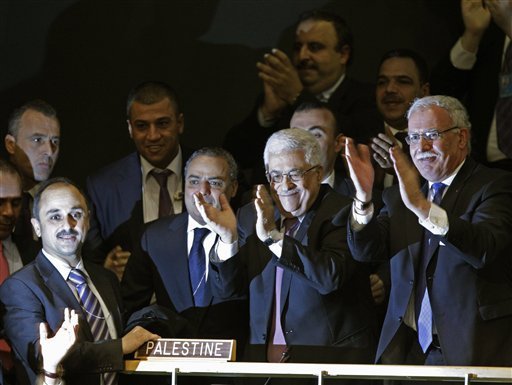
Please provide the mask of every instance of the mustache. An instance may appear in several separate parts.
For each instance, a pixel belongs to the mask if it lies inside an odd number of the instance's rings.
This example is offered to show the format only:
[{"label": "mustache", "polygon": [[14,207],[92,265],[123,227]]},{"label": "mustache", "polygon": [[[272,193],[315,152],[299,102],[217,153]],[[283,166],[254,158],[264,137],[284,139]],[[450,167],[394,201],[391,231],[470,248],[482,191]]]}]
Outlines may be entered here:
[{"label": "mustache", "polygon": [[310,61],[306,60],[303,60],[299,62],[296,67],[300,70],[303,69],[317,69],[317,68],[316,64]]},{"label": "mustache", "polygon": [[398,103],[402,103],[403,101],[403,99],[395,95],[391,94],[390,95],[386,95],[382,98],[382,102],[387,103],[391,102]]},{"label": "mustache", "polygon": [[74,230],[75,229],[71,229],[69,230],[61,230],[61,231],[57,233],[57,237],[68,236],[77,236],[79,235],[78,231]]},{"label": "mustache", "polygon": [[432,157],[436,157],[437,155],[436,153],[432,152],[428,151],[430,152],[421,152],[416,154],[415,157],[415,158],[420,160],[423,159]]}]

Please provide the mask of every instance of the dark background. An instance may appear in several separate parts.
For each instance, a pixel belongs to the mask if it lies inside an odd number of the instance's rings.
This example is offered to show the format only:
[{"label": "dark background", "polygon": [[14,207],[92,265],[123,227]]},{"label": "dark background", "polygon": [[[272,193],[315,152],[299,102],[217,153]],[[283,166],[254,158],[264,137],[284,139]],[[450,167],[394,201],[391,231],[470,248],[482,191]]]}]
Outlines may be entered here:
[{"label": "dark background", "polygon": [[355,57],[348,74],[360,80],[374,82],[379,58],[385,50],[400,47],[413,48],[425,56],[432,67],[449,49],[461,32],[462,26],[458,0],[303,0],[70,0],[0,0],[0,119],[3,139],[10,111],[30,99],[43,98],[57,109],[62,129],[61,153],[54,174],[70,177],[83,185],[86,175],[134,150],[126,126],[125,99],[130,88],[144,80],[162,80],[172,85],[181,97],[185,118],[185,131],[181,143],[194,148],[206,145],[220,145],[227,130],[248,114],[261,87],[255,68],[256,61],[272,47],[279,47],[290,53],[296,17],[303,11],[323,6],[340,13],[352,27],[355,38]]}]

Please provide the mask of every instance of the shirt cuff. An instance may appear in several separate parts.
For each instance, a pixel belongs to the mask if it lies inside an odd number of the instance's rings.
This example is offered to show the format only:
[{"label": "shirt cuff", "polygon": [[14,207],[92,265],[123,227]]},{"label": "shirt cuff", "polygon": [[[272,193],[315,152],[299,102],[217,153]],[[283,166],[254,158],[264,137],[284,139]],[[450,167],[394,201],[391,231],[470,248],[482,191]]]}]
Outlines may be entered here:
[{"label": "shirt cuff", "polygon": [[428,216],[425,220],[419,219],[419,224],[425,228],[433,234],[438,235],[445,236],[449,229],[448,217],[446,211],[436,204],[432,203],[429,212]]},{"label": "shirt cuff", "polygon": [[462,45],[461,39],[460,37],[450,52],[450,59],[453,66],[458,69],[463,70],[471,70],[475,64],[477,59],[476,54],[468,51],[464,49]]},{"label": "shirt cuff", "polygon": [[363,211],[357,210],[354,204],[352,206],[352,214],[350,217],[350,224],[353,230],[356,231],[362,230],[371,220],[373,216],[374,212],[374,207],[373,202],[367,209]]},{"label": "shirt cuff", "polygon": [[225,243],[220,238],[216,245],[216,251],[215,255],[210,256],[213,262],[223,262],[229,259],[235,255],[238,251],[238,239],[232,243]]},{"label": "shirt cuff", "polygon": [[269,246],[270,251],[279,259],[281,257],[283,244],[283,239],[281,239],[281,240]]}]

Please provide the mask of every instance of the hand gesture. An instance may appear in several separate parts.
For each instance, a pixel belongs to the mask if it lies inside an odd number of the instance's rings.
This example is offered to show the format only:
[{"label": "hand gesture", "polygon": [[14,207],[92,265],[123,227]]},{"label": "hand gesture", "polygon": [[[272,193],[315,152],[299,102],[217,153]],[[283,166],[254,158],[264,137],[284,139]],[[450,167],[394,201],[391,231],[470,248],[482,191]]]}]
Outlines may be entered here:
[{"label": "hand gesture", "polygon": [[344,156],[347,162],[351,179],[354,184],[356,191],[356,198],[363,202],[371,201],[374,178],[374,170],[371,161],[370,150],[368,146],[363,144],[355,145],[353,139],[347,137],[345,144],[345,152]]},{"label": "hand gesture", "polygon": [[494,21],[504,32],[512,40],[512,4],[510,1],[496,0],[485,0],[485,4],[491,15]]},{"label": "hand gesture", "polygon": [[274,207],[272,199],[269,194],[264,185],[258,185],[256,192],[255,206],[257,215],[256,228],[256,232],[258,237],[261,241],[265,241],[268,238],[270,231],[276,228],[274,217]]},{"label": "hand gesture", "polygon": [[48,328],[46,323],[40,323],[39,331],[40,339],[41,352],[43,359],[43,369],[48,372],[56,374],[58,365],[70,348],[76,341],[78,326],[78,317],[74,310],[70,310],[69,308],[64,308],[64,320],[61,326],[52,338],[48,338]]},{"label": "hand gesture", "polygon": [[393,167],[393,164],[390,158],[389,153],[389,149],[399,143],[393,136],[393,138],[379,132],[378,137],[372,138],[371,148],[374,152],[373,157],[382,169],[389,169]]},{"label": "hand gesture", "polygon": [[470,52],[476,53],[482,37],[485,31],[488,27],[490,23],[491,15],[488,9],[483,6],[482,0],[461,0],[461,10],[463,21],[465,26],[465,30],[462,36],[462,44],[463,48]]},{"label": "hand gesture", "polygon": [[430,203],[421,191],[419,179],[419,174],[417,170],[408,158],[398,146],[395,146],[390,149],[391,158],[394,164],[395,172],[398,178],[401,197],[407,208],[415,213],[420,219],[426,219],[430,209]]},{"label": "hand gesture", "polygon": [[219,196],[220,209],[214,205],[207,202],[201,192],[194,193],[194,199],[196,207],[201,215],[207,226],[221,238],[222,242],[230,244],[237,240],[237,224],[236,217],[224,193]]},{"label": "hand gesture", "polygon": [[303,87],[297,71],[286,54],[278,49],[273,49],[271,53],[267,53],[264,57],[264,62],[257,62],[258,76],[263,80],[264,86],[264,101],[262,106],[263,112],[266,117],[277,117],[285,106],[294,104]]},{"label": "hand gesture", "polygon": [[122,279],[127,262],[131,254],[129,251],[123,251],[122,247],[118,245],[108,253],[104,263],[104,267],[114,272],[116,275],[119,281],[123,280]]}]

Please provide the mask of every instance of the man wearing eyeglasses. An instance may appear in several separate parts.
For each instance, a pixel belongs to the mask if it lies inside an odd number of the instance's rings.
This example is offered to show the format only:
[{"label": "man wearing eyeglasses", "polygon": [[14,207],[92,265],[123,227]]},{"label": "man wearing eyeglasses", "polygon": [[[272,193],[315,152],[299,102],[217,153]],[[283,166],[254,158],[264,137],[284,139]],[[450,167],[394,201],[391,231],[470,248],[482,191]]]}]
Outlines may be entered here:
[{"label": "man wearing eyeglasses", "polygon": [[[510,279],[512,268],[510,253],[512,245],[512,174],[480,165],[469,156],[471,127],[466,111],[458,100],[445,96],[430,96],[415,101],[408,113],[409,133],[407,139],[415,168],[397,145],[388,150],[400,183],[388,189],[382,194],[385,206],[378,216],[373,212],[371,192],[372,173],[368,148],[360,145],[356,147],[351,140],[347,141],[347,158],[356,190],[356,195],[350,216],[349,245],[355,259],[363,262],[390,258],[392,285],[389,304],[375,360],[386,364],[512,366],[512,283]],[[418,172],[428,182],[420,187]],[[345,221],[346,217],[340,215],[336,220]]]},{"label": "man wearing eyeglasses", "polygon": [[225,204],[237,193],[237,166],[231,155],[223,149],[207,147],[194,152],[185,165],[184,201],[187,211],[166,217],[153,222],[145,229],[139,244],[128,261],[121,285],[127,316],[149,305],[154,292],[156,304],[179,314],[184,322],[183,326],[174,325],[175,335],[168,335],[163,337],[237,339],[241,346],[246,333],[247,312],[245,299],[241,296],[227,302],[211,293],[210,285],[215,276],[209,261],[209,256],[219,248],[224,248],[229,255],[236,246],[236,239],[224,234],[204,221],[194,202],[196,193],[201,193],[204,200],[215,207]]},{"label": "man wearing eyeglasses", "polygon": [[[219,293],[249,292],[250,314],[250,342],[245,359],[253,361],[367,363],[373,360],[375,341],[373,303],[368,282],[368,271],[355,263],[347,251],[345,226],[335,226],[331,223],[335,213],[350,204],[349,198],[337,194],[327,185],[322,183],[322,170],[319,146],[314,136],[304,129],[284,129],[273,134],[266,143],[264,157],[271,194],[262,186],[258,186],[255,202],[241,208],[236,218],[228,207],[217,210],[198,196],[198,205],[205,219],[238,240],[238,253],[229,259],[219,253],[220,262],[216,263],[217,279],[213,280]],[[277,207],[272,203],[272,194]]]}]

